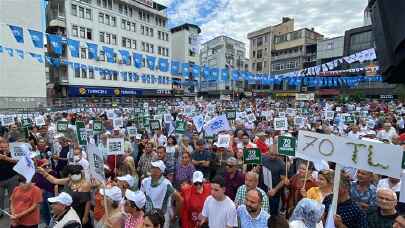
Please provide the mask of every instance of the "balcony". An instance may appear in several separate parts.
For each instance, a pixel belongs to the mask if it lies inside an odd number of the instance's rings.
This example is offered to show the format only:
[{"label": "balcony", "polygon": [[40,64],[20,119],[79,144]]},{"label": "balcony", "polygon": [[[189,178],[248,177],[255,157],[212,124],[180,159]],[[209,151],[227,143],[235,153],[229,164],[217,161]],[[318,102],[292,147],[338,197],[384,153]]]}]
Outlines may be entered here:
[{"label": "balcony", "polygon": [[299,57],[303,55],[303,53],[301,52],[294,52],[296,53],[283,54],[276,56],[272,56],[272,61],[282,60],[283,59],[287,59]]}]

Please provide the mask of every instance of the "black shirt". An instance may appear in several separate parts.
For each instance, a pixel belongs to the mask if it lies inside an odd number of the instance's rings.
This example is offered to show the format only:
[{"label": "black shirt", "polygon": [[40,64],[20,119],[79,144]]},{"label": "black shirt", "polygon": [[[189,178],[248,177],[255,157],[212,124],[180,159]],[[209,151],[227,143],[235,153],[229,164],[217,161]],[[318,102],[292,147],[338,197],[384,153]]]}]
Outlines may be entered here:
[{"label": "black shirt", "polygon": [[15,165],[15,163],[12,163],[4,160],[0,160],[0,173],[1,173],[0,177],[0,181],[8,180],[16,175],[16,173],[13,169],[13,168]]},{"label": "black shirt", "polygon": [[[284,161],[277,159],[272,159],[266,156],[262,156],[262,165],[271,171],[272,177],[272,186],[273,188],[277,186],[277,185],[281,180],[281,176],[285,176],[286,174]],[[259,182],[259,187],[265,191],[266,193],[269,189],[264,184],[263,177],[263,173],[261,169],[260,173]],[[282,191],[278,191],[276,195],[276,197],[280,195]]]}]

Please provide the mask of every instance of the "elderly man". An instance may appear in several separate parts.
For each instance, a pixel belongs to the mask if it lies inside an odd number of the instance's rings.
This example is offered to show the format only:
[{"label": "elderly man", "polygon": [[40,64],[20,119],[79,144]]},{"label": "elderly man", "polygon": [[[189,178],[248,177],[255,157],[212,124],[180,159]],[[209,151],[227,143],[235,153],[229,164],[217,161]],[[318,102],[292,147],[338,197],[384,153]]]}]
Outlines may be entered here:
[{"label": "elderly man", "polygon": [[267,227],[267,223],[270,216],[269,213],[262,209],[261,206],[264,195],[257,189],[253,189],[248,191],[245,201],[244,205],[239,206],[237,210],[238,217],[239,219],[239,223],[241,228],[263,227]]},{"label": "elderly man", "polygon": [[239,187],[236,194],[235,200],[235,204],[238,206],[242,205],[244,202],[248,191],[256,189],[261,192],[263,196],[263,200],[261,204],[264,211],[269,212],[269,201],[267,195],[263,190],[258,187],[259,176],[257,173],[253,172],[247,172],[245,176],[245,184]]},{"label": "elderly man", "polygon": [[368,227],[371,228],[391,228],[393,225],[398,214],[395,208],[397,203],[397,197],[395,192],[388,188],[380,188],[377,192],[377,206],[379,207],[369,208],[367,213]]},{"label": "elderly man", "polygon": [[363,170],[358,170],[357,175],[357,182],[353,182],[351,186],[351,190],[350,192],[352,200],[356,202],[360,207],[362,209],[367,212],[368,207],[377,205],[376,204],[376,186],[372,184],[373,177],[373,173]]},{"label": "elderly man", "polygon": [[181,205],[181,197],[179,193],[175,190],[169,180],[163,176],[166,168],[164,162],[160,160],[151,163],[151,176],[142,180],[141,186],[140,190],[144,192],[147,200],[146,203],[146,212],[150,212],[154,209],[158,209],[162,210],[165,214],[165,223],[164,228],[169,227],[171,220],[169,216],[169,209],[172,196],[176,202],[176,211],[179,212]]},{"label": "elderly man", "polygon": [[50,198],[48,198],[48,202],[52,204],[51,205],[53,217],[49,225],[50,228],[80,228],[81,224],[79,216],[78,216],[76,211],[71,207],[72,201],[73,203],[72,197],[67,193],[63,192],[58,195],[58,196]]},{"label": "elderly man", "polygon": [[239,187],[244,184],[245,175],[237,168],[238,162],[236,158],[232,157],[228,158],[226,163],[227,167],[226,172],[224,175],[225,185],[225,193],[231,200],[235,200],[236,193]]}]

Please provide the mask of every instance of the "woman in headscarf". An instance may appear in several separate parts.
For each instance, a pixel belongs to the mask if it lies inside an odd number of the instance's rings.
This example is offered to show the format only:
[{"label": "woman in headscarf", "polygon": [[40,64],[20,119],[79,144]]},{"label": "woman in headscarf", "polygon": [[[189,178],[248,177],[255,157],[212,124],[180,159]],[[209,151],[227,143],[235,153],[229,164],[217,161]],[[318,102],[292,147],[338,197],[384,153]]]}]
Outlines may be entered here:
[{"label": "woman in headscarf", "polygon": [[323,225],[321,220],[324,212],[325,206],[317,201],[305,198],[298,202],[298,203],[294,210],[292,215],[290,218],[289,222],[290,228],[323,228]]}]

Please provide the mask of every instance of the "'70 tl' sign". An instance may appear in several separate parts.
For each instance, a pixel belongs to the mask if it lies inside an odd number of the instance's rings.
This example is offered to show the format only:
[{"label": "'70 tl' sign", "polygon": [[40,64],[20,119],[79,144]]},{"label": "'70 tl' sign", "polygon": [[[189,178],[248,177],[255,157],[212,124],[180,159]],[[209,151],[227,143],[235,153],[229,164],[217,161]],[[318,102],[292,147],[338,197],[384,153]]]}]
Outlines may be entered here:
[{"label": "'70 tl' sign", "polygon": [[338,163],[342,165],[365,170],[378,174],[385,175],[392,177],[399,178],[401,173],[401,165],[403,153],[401,147],[397,145],[388,144],[365,141],[366,140],[354,140],[344,137],[322,134],[306,131],[299,131],[297,151],[295,156],[310,160],[317,160],[321,159]]}]

